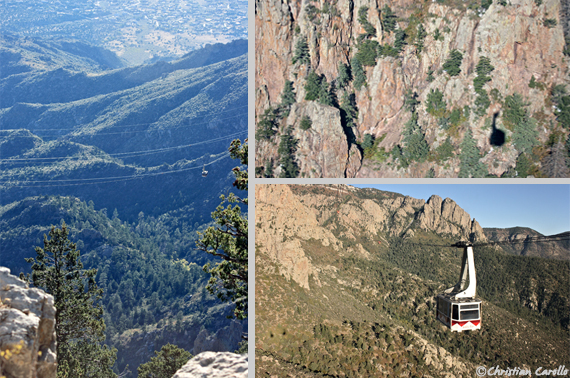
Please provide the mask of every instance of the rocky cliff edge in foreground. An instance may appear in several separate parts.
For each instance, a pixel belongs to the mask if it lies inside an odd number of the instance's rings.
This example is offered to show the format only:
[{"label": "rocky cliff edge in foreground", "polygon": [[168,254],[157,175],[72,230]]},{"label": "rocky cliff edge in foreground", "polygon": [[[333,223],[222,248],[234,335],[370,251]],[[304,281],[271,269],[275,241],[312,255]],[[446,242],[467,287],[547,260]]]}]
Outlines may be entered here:
[{"label": "rocky cliff edge in foreground", "polygon": [[36,288],[29,288],[27,284],[11,274],[8,268],[0,267],[0,376],[8,378],[56,378],[56,344],[54,300],[52,296]]},{"label": "rocky cliff edge in foreground", "polygon": [[197,377],[220,378],[247,378],[248,374],[248,356],[226,352],[217,353],[215,352],[203,352],[193,358],[176,373],[172,378],[193,378]]}]

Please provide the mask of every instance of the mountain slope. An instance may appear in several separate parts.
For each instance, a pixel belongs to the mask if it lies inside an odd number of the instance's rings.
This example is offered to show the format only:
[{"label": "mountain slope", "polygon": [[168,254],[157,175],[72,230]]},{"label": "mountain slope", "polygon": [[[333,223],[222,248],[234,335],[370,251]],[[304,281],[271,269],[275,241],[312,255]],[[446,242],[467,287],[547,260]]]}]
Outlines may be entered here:
[{"label": "mountain slope", "polygon": [[[226,157],[230,140],[247,137],[247,41],[235,41],[227,45],[213,45],[187,55],[175,62],[159,62],[152,65],[100,72],[80,71],[49,67],[9,76],[1,80],[0,139],[0,186],[2,190],[0,205],[38,194],[70,195],[94,201],[98,208],[118,209],[125,219],[134,220],[140,211],[157,216],[172,209],[173,201],[180,207],[196,203],[196,222],[207,222],[214,207],[208,200],[232,189],[230,171],[236,164]],[[201,178],[198,173],[205,165],[210,172],[208,178]],[[161,182],[161,195],[157,197],[155,187]],[[37,50],[36,55],[45,57],[44,50]],[[71,62],[64,55],[59,59]]]},{"label": "mountain slope", "polygon": [[531,229],[524,227],[515,227],[506,229],[490,228],[484,228],[485,234],[490,241],[516,241],[516,243],[502,245],[503,250],[516,255],[533,256],[566,260],[570,260],[570,249],[568,244],[569,240],[561,241],[546,242],[538,243],[529,243],[524,241],[531,238],[543,236],[543,235]]},{"label": "mountain slope", "polygon": [[570,265],[558,261],[509,255],[493,248],[477,248],[478,293],[483,300],[483,329],[477,332],[452,334],[435,319],[435,295],[456,283],[462,257],[456,249],[432,246],[450,244],[475,233],[480,241],[487,240],[474,220],[451,200],[434,196],[427,202],[396,194],[344,186],[298,185],[256,185],[256,376],[344,377],[395,376],[473,376],[476,366],[528,366],[532,371],[539,366],[557,367],[569,363],[566,351],[570,345],[568,312],[570,308]]}]

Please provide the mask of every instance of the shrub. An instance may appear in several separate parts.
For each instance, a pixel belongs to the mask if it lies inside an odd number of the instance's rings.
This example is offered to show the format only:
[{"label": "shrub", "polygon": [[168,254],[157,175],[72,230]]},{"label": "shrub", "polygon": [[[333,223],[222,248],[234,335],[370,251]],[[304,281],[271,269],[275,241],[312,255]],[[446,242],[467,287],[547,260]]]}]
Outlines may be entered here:
[{"label": "shrub", "polygon": [[452,76],[458,76],[461,71],[460,67],[462,62],[463,57],[462,53],[455,49],[450,52],[450,55],[446,62],[443,65],[444,70],[446,70],[449,75]]},{"label": "shrub", "polygon": [[434,33],[434,39],[435,41],[442,40],[444,39],[442,35],[441,34],[439,29],[436,29]]},{"label": "shrub", "polygon": [[303,117],[300,122],[300,128],[303,130],[307,130],[310,128],[311,128],[312,123],[311,119],[307,116],[303,116]]},{"label": "shrub", "polygon": [[543,24],[546,27],[550,28],[554,28],[557,24],[557,23],[556,19],[544,19]]}]

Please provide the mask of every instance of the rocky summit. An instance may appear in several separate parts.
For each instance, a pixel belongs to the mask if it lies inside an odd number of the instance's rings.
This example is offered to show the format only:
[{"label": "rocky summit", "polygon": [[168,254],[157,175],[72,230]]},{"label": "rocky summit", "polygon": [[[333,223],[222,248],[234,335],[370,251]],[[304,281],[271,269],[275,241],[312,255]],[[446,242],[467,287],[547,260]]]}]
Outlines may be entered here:
[{"label": "rocky summit", "polygon": [[0,376],[8,378],[56,378],[56,355],[55,310],[53,297],[36,288],[28,288],[27,284],[11,274],[8,268],[0,267]]},{"label": "rocky summit", "polygon": [[[389,1],[351,0],[318,1],[294,0],[257,0],[255,18],[255,95],[257,132],[256,163],[258,177],[505,177],[568,177],[568,156],[561,153],[567,141],[570,118],[569,76],[570,32],[567,0],[480,0]],[[283,138],[295,141],[284,146]],[[295,161],[296,167],[285,163]]]}]

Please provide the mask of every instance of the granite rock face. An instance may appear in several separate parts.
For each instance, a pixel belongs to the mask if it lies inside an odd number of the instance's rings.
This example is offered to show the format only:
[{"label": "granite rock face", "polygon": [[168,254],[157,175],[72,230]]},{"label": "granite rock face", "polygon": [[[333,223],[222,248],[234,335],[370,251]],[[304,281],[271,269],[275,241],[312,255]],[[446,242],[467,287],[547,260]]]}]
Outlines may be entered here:
[{"label": "granite rock face", "polygon": [[36,288],[28,288],[27,284],[11,274],[8,268],[0,267],[0,375],[9,378],[56,378],[56,349],[55,318],[54,297]]},{"label": "granite rock face", "polygon": [[[568,2],[564,0],[545,0],[539,5],[533,0],[511,0],[506,7],[495,2],[486,10],[448,6],[449,2],[347,0],[310,2],[306,0],[256,0],[255,35],[256,61],[255,76],[256,116],[258,120],[267,108],[279,108],[285,81],[291,81],[295,90],[297,109],[314,120],[321,119],[328,127],[316,127],[308,132],[300,129],[300,114],[291,113],[277,128],[280,134],[290,125],[298,142],[296,156],[301,177],[424,177],[428,169],[433,168],[436,177],[457,177],[459,173],[459,147],[467,129],[471,129],[485,165],[490,173],[499,176],[515,166],[519,154],[512,142],[512,132],[502,124],[503,99],[514,93],[520,93],[528,103],[527,111],[537,120],[538,139],[544,145],[552,132],[551,122],[556,123],[549,90],[556,84],[570,85],[570,59],[564,56],[565,36],[569,38]],[[411,38],[397,57],[380,57],[374,65],[364,67],[367,83],[358,90],[350,83],[345,90],[354,94],[358,113],[354,128],[342,127],[342,117],[333,115],[341,106],[329,106],[305,99],[305,84],[309,72],[314,71],[334,87],[339,104],[344,90],[338,88],[339,63],[349,65],[359,48],[358,36],[365,31],[359,20],[360,10],[367,6],[367,20],[376,30],[376,34],[368,39],[383,45],[394,44],[395,34],[383,32],[380,20],[382,9],[387,3],[398,17],[398,26],[409,34],[416,32],[417,20],[421,20],[426,32],[423,49],[420,53]],[[431,161],[400,169],[369,159],[363,159],[353,140],[361,142],[367,133],[382,139],[378,147],[389,151],[403,140],[404,126],[411,114],[403,104],[406,90],[416,91],[420,104],[417,109],[419,124],[432,151],[450,136],[455,149],[454,155],[444,165]],[[441,127],[439,118],[426,112],[427,94],[436,89],[442,92],[448,111],[470,107],[472,111],[461,124],[450,131]],[[484,55],[494,68],[490,76],[492,80],[484,85],[491,102],[483,116],[477,116],[473,110],[478,96],[474,88],[477,64]],[[279,135],[270,140],[259,140],[256,145],[256,166],[262,167],[269,161],[278,162]],[[442,67],[454,48],[462,52],[461,73],[456,76],[449,76]],[[498,113],[496,128],[504,132],[507,142],[500,146],[491,144],[490,120]],[[300,39],[307,40],[311,63],[292,62]],[[548,27],[544,24],[546,19],[556,19],[557,25]],[[529,82],[533,76],[542,86],[530,87]],[[331,169],[331,161],[336,161],[336,169]],[[463,2],[468,5],[476,1]],[[440,35],[436,41],[436,30]]]},{"label": "granite rock face", "polygon": [[219,353],[215,352],[203,352],[192,358],[189,362],[176,372],[172,378],[234,378],[247,378],[248,374],[248,356],[226,352]]}]

